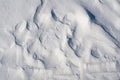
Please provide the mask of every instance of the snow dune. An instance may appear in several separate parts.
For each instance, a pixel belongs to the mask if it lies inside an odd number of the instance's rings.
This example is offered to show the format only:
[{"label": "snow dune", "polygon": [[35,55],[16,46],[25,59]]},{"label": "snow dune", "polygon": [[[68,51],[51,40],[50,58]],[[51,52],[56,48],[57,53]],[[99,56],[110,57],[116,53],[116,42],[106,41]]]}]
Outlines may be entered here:
[{"label": "snow dune", "polygon": [[120,1],[118,0],[60,0],[4,0],[0,0],[0,7],[1,10],[0,15],[0,44],[0,80],[58,80],[114,80],[119,80],[120,78],[120,38],[119,33],[120,35]]}]

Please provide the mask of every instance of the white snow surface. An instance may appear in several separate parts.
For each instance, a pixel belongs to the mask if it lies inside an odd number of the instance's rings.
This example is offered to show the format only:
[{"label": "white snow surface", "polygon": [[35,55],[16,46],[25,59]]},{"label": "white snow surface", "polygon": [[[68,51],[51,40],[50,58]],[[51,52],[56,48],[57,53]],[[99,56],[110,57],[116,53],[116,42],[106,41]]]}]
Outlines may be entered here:
[{"label": "white snow surface", "polygon": [[120,0],[0,0],[0,80],[120,80]]}]

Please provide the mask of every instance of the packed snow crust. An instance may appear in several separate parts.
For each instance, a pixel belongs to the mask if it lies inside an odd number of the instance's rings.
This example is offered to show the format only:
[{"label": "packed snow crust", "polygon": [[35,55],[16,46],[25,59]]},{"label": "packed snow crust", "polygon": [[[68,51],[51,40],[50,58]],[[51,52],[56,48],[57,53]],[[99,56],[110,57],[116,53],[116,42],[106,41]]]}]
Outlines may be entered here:
[{"label": "packed snow crust", "polygon": [[120,0],[0,0],[0,80],[120,80]]}]

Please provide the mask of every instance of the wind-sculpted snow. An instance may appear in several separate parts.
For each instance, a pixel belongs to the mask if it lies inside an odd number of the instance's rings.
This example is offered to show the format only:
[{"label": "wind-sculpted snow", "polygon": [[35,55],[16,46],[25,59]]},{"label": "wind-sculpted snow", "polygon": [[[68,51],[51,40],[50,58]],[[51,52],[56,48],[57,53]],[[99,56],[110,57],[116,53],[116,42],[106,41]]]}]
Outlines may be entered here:
[{"label": "wind-sculpted snow", "polygon": [[[24,0],[15,0],[15,2],[6,0],[7,1],[0,0],[0,6],[2,6],[0,14],[0,22],[1,26],[0,35],[0,80],[119,80],[120,78],[120,35],[119,37],[120,31],[120,0],[42,0],[38,1],[32,0],[31,1],[27,0],[23,1]],[[3,12],[7,12],[4,15]],[[26,6],[21,5],[25,4]],[[11,8],[14,7],[14,10]]]}]

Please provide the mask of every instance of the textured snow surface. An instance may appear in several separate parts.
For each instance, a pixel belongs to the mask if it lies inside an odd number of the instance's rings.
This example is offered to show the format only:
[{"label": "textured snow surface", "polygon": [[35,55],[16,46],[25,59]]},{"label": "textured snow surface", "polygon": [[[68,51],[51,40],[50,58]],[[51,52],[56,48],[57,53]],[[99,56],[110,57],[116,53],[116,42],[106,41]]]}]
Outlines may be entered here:
[{"label": "textured snow surface", "polygon": [[0,80],[120,80],[120,0],[0,0]]}]

